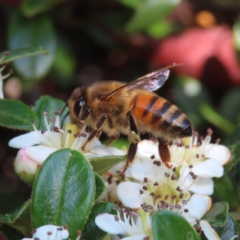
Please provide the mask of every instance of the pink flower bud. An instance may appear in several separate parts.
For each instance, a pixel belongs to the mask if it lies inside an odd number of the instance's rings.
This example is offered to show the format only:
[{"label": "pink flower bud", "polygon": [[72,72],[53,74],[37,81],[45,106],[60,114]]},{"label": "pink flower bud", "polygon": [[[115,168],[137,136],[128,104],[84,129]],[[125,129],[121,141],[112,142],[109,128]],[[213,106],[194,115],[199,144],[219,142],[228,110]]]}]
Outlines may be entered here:
[{"label": "pink flower bud", "polygon": [[40,166],[38,162],[37,162],[33,159],[27,154],[27,148],[23,148],[19,150],[16,158],[14,163],[14,167],[15,171],[24,182],[30,185],[32,185],[35,178],[35,176]]}]

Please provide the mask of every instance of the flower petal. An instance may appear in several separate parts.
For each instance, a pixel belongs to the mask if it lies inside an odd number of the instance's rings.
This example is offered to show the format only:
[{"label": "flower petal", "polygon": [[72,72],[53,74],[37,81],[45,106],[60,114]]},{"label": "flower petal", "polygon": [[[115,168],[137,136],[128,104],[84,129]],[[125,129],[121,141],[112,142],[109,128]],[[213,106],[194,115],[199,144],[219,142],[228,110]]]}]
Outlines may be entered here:
[{"label": "flower petal", "polygon": [[212,179],[210,178],[205,178],[197,177],[197,178],[194,182],[189,189],[191,191],[197,194],[204,194],[209,195],[213,194],[214,188],[214,183]]},{"label": "flower petal", "polygon": [[220,164],[221,165],[223,165],[229,162],[231,158],[231,154],[229,149],[226,146],[222,145],[212,144],[208,144],[206,147],[204,156],[205,155],[208,158]]},{"label": "flower petal", "polygon": [[9,146],[15,148],[20,148],[32,146],[40,143],[39,136],[37,132],[35,131],[31,131],[31,132],[24,134],[21,135],[10,140],[9,142]]},{"label": "flower petal", "polygon": [[126,152],[122,150],[118,149],[114,147],[109,147],[105,145],[96,146],[96,144],[91,150],[92,155],[93,154],[95,154],[98,156],[96,157],[106,156],[117,155],[121,156],[126,155]]},{"label": "flower petal", "polygon": [[[34,235],[33,233],[33,238],[53,240],[58,240],[67,239],[69,236],[69,234],[67,230],[62,227],[57,226],[53,225],[46,225],[41,227],[40,227],[36,229]],[[47,233],[51,232],[52,234],[50,235]]]},{"label": "flower petal", "polygon": [[194,225],[197,222],[195,221],[201,219],[204,214],[208,211],[211,206],[211,198],[208,196],[204,195],[194,194],[185,206],[185,210],[186,208],[188,211],[187,213],[183,211],[182,214],[187,220],[190,224]]},{"label": "flower petal", "polygon": [[125,224],[122,220],[118,218],[120,220],[116,221],[115,218],[118,216],[106,213],[105,213],[98,215],[95,219],[95,224],[102,230],[110,234],[121,234],[125,235],[126,233],[123,227],[122,228],[122,224]]},{"label": "flower petal", "polygon": [[153,155],[155,156],[155,160],[160,160],[160,158],[158,150],[158,143],[154,143],[153,141],[148,140],[144,140],[138,143],[138,150],[136,154],[135,159],[140,159],[138,158],[146,159],[144,158],[150,159]]},{"label": "flower petal", "polygon": [[143,180],[145,177],[149,178],[151,173],[151,171],[154,166],[152,161],[149,160],[151,159],[145,159],[147,160],[141,159],[142,160],[137,159],[131,164],[127,171],[126,176],[135,178],[136,180],[143,181]]},{"label": "flower petal", "polygon": [[41,164],[46,160],[49,155],[56,151],[57,151],[57,149],[52,147],[48,147],[40,145],[36,146],[34,146],[26,148],[26,153],[28,156],[39,164]]},{"label": "flower petal", "polygon": [[219,236],[218,235],[215,231],[210,225],[207,221],[201,220],[200,223],[199,222],[201,228],[208,240],[220,240]]},{"label": "flower petal", "polygon": [[118,197],[123,204],[127,207],[134,208],[140,208],[143,203],[140,193],[141,188],[142,190],[142,185],[138,183],[130,182],[123,182],[119,184],[117,188],[117,193]]},{"label": "flower petal", "polygon": [[219,177],[223,176],[224,170],[222,166],[218,163],[212,160],[204,160],[206,161],[196,163],[192,169],[195,175],[203,177],[208,177],[206,178],[213,177]]}]

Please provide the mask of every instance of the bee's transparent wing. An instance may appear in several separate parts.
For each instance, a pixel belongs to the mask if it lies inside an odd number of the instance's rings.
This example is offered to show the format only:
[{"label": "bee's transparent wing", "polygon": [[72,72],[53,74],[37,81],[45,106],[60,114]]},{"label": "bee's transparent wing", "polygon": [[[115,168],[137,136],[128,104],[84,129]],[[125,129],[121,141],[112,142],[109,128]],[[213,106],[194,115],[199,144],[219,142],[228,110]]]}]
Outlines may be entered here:
[{"label": "bee's transparent wing", "polygon": [[175,67],[183,64],[173,64],[173,65],[165,67],[165,68],[150,73],[144,76],[139,78],[134,81],[120,87],[107,95],[101,98],[106,100],[106,99],[111,97],[120,91],[121,89],[126,88],[129,90],[136,89],[142,89],[150,91],[155,91],[161,87],[165,82],[168,78],[170,72],[169,68]]},{"label": "bee's transparent wing", "polygon": [[161,87],[165,82],[168,78],[170,71],[171,70],[165,69],[163,70],[161,70],[150,73],[130,83],[125,85],[126,88],[131,89],[136,89],[134,88],[140,89],[144,89],[150,91],[155,91]]}]

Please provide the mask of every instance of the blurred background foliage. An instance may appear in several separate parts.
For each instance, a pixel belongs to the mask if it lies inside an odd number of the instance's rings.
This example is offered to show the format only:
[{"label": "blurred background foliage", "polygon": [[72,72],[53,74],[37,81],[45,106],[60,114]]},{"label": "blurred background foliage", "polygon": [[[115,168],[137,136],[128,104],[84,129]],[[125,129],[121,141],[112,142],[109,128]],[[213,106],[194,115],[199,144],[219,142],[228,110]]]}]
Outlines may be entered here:
[{"label": "blurred background foliage", "polygon": [[[50,54],[46,55],[39,55],[14,61],[10,67],[14,69],[14,74],[4,82],[4,92],[6,97],[12,99],[19,99],[32,106],[41,95],[49,95],[66,101],[74,88],[78,86],[88,85],[100,80],[112,80],[131,81],[149,72],[174,63],[183,63],[183,65],[172,69],[170,78],[164,86],[157,93],[170,100],[184,110],[192,121],[195,128],[201,135],[205,135],[207,127],[211,127],[214,131],[213,139],[219,138],[226,139],[234,130],[240,121],[240,70],[239,66],[240,50],[240,0],[234,0],[104,0],[100,1],[94,0],[85,1],[81,0],[0,0],[0,51],[10,51],[24,47],[43,47],[49,50]],[[0,128],[0,213],[4,214],[17,208],[29,197],[30,188],[19,180],[13,169],[13,161],[16,155],[16,151],[7,147],[8,141],[20,132]],[[230,206],[235,207],[239,206],[239,200],[235,196],[230,202]],[[240,185],[235,186],[225,177],[224,181],[234,189],[240,189]],[[233,176],[239,177],[239,172]]]}]

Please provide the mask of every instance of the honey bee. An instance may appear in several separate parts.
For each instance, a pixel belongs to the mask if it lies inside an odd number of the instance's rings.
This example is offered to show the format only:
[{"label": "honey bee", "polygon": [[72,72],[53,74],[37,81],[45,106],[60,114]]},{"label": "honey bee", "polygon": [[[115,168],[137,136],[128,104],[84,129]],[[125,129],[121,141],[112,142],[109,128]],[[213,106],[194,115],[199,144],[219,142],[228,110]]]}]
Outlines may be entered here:
[{"label": "honey bee", "polygon": [[159,153],[162,160],[166,162],[170,160],[170,154],[167,146],[169,142],[175,139],[183,138],[192,135],[192,126],[190,121],[186,115],[176,106],[153,92],[158,89],[164,84],[168,77],[170,72],[169,68],[177,65],[172,65],[141,77],[132,82],[126,84],[116,81],[105,81],[97,82],[89,87],[80,87],[75,89],[68,101],[68,105],[72,122],[76,124],[80,131],[84,124],[91,130],[83,149],[90,140],[104,132],[110,137],[110,143],[114,140],[118,138],[120,134],[127,135],[130,142],[130,146],[127,155],[126,165],[124,171],[133,160],[137,150],[137,146],[140,139],[140,134],[149,133],[159,141]]}]

